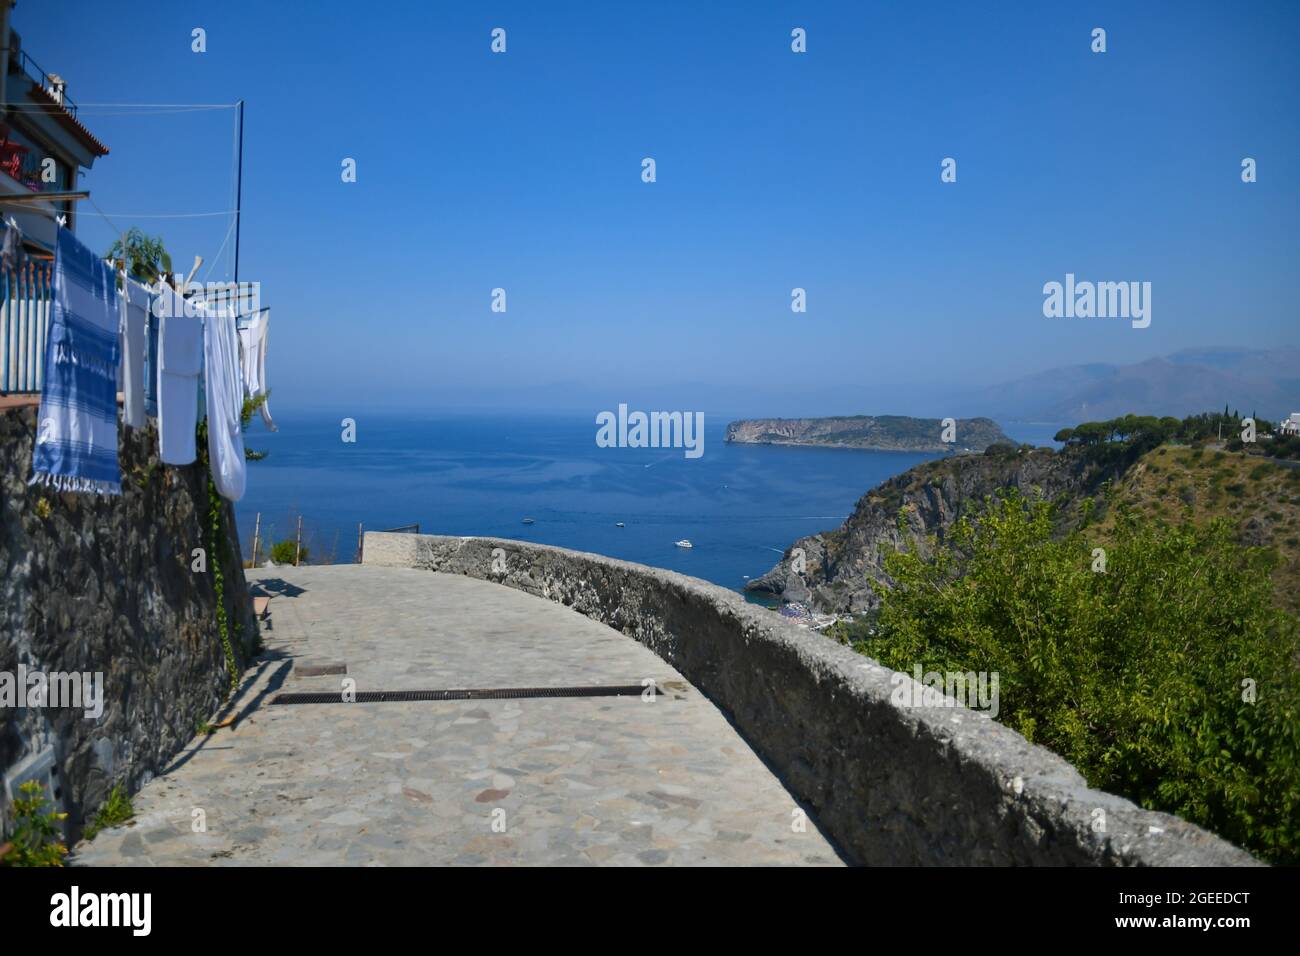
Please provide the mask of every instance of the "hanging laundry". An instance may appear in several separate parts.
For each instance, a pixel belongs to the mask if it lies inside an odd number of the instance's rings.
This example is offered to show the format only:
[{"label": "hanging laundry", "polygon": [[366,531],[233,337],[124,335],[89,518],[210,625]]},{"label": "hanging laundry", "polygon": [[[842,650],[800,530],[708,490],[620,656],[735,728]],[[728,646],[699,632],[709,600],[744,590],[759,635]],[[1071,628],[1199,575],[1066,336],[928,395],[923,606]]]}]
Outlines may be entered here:
[{"label": "hanging laundry", "polygon": [[243,395],[239,357],[239,347],[233,310],[210,311],[204,318],[204,348],[209,459],[213,481],[220,495],[232,501],[238,501],[244,495],[246,474],[245,450],[243,441],[241,419]]},{"label": "hanging laundry", "polygon": [[50,323],[44,358],[44,374],[30,484],[44,484],[61,491],[120,494],[116,400],[116,377],[119,360],[120,308],[113,269],[63,228],[57,229]]},{"label": "hanging laundry", "polygon": [[[145,393],[144,400],[146,416],[157,417],[158,411],[157,393],[158,377],[158,352],[160,319],[150,307],[146,315]],[[148,287],[151,295],[157,294],[153,287]]]},{"label": "hanging laundry", "polygon": [[121,389],[123,393],[123,420],[126,425],[136,428],[144,427],[146,420],[145,395],[146,319],[150,298],[148,289],[126,277],[124,288],[119,296],[121,307]]},{"label": "hanging laundry", "polygon": [[172,465],[192,464],[196,457],[195,433],[198,417],[198,391],[203,352],[203,322],[186,303],[172,288],[165,286],[153,302],[153,318],[160,323],[157,371],[158,416],[160,443],[160,456],[163,462]]},{"label": "hanging laundry", "polygon": [[[241,372],[245,396],[255,399],[269,394],[266,378],[267,339],[269,327],[269,309],[261,309],[252,315],[239,330],[241,361]],[[271,431],[279,430],[272,420],[267,400],[260,405],[260,414],[265,426]]]}]

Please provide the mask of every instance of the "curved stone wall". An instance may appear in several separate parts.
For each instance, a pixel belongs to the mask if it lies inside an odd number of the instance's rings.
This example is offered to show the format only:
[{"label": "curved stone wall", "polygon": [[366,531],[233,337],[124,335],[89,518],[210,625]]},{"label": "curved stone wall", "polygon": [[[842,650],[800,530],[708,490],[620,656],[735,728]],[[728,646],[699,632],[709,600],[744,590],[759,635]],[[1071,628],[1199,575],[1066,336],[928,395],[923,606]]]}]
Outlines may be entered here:
[{"label": "curved stone wall", "polygon": [[720,587],[676,573],[589,554],[510,540],[369,532],[364,537],[363,563],[461,574],[502,583],[563,604],[637,639],[670,663],[725,712],[852,861],[871,865],[1248,865],[1256,862],[1249,854],[1199,828],[1170,815],[1143,810],[1126,799],[1088,788],[1080,774],[1062,759],[976,712],[955,706],[902,707],[891,703],[892,671],[832,641],[802,629]]}]

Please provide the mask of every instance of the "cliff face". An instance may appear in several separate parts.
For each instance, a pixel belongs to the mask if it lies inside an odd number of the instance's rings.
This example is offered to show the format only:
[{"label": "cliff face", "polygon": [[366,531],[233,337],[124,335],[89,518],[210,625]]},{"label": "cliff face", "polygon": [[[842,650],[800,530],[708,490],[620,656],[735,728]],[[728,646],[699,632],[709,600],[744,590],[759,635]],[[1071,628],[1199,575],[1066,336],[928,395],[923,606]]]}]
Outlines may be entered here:
[{"label": "cliff face", "polygon": [[[773,569],[748,583],[745,590],[801,602],[827,613],[859,612],[875,608],[879,602],[870,582],[890,583],[883,566],[885,555],[894,552],[902,541],[926,551],[926,536],[935,535],[940,542],[957,519],[981,506],[985,497],[1011,487],[1053,498],[1064,495],[1073,498],[1094,492],[1106,476],[1100,469],[1086,464],[1080,456],[1041,449],[1006,456],[966,455],[925,463],[881,484],[859,500],[854,511],[840,528],[797,540]],[[897,524],[901,510],[906,515],[906,531],[901,535]],[[805,569],[799,572],[797,549],[802,549]]]},{"label": "cliff face", "polygon": [[981,451],[996,442],[1012,443],[996,423],[988,418],[959,419],[955,421],[955,432],[952,443],[943,441],[944,429],[942,420],[894,416],[851,416],[822,418],[741,420],[729,423],[725,438],[726,442],[745,443],[816,445],[862,449],[930,452]]},{"label": "cliff face", "polygon": [[[0,681],[19,672],[103,673],[103,712],[95,719],[78,707],[0,707],[0,822],[7,826],[10,790],[30,776],[52,784],[72,835],[119,781],[132,791],[157,772],[195,735],[196,722],[214,714],[230,681],[217,622],[213,556],[210,552],[206,466],[169,467],[158,462],[156,429],[118,429],[123,492],[119,498],[59,493],[28,485],[37,409],[0,410],[0,570]],[[224,525],[228,533],[222,563],[226,612],[236,655],[244,661],[258,634],[243,573],[232,508],[226,505]],[[192,571],[195,548],[205,549],[206,571]]]}]

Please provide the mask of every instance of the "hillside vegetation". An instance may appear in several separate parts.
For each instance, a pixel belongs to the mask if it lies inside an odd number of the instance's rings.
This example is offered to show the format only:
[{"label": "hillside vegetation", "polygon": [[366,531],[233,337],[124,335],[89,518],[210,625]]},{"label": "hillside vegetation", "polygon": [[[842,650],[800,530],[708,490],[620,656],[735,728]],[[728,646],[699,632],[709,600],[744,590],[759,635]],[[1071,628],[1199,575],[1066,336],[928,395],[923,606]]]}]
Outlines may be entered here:
[{"label": "hillside vegetation", "polygon": [[1067,758],[1094,787],[1123,795],[1148,808],[1170,812],[1206,827],[1275,863],[1300,863],[1300,635],[1294,618],[1271,604],[1269,576],[1277,557],[1266,549],[1240,546],[1226,521],[1170,524],[1121,508],[1113,515],[1104,563],[1099,563],[1092,526],[1057,535],[1051,505],[1010,491],[977,519],[961,518],[945,544],[932,543],[928,555],[904,548],[885,559],[893,586],[876,585],[882,602],[875,622],[841,627],[838,637],[897,671],[999,674],[1000,721]]},{"label": "hillside vegetation", "polygon": [[1300,469],[1257,455],[1203,448],[1165,445],[1143,455],[1111,488],[1111,505],[1095,531],[1098,541],[1110,538],[1118,516],[1125,509],[1154,521],[1170,523],[1189,522],[1199,527],[1217,519],[1226,522],[1240,544],[1271,549],[1278,557],[1271,577],[1273,602],[1294,614],[1300,612]]},{"label": "hillside vegetation", "polygon": [[[808,568],[797,574],[789,557],[765,577],[769,586],[842,605],[847,593],[859,615],[834,627],[831,635],[898,671],[999,673],[1001,693],[999,720],[1070,760],[1092,785],[1202,825],[1275,863],[1300,864],[1300,475],[1289,462],[1289,440],[1272,440],[1240,441],[1240,419],[1226,412],[1177,420],[1130,416],[1062,431],[1060,451],[995,446],[980,456],[926,463],[872,490],[840,529],[798,541]],[[854,575],[872,592],[870,603],[859,596]]]}]

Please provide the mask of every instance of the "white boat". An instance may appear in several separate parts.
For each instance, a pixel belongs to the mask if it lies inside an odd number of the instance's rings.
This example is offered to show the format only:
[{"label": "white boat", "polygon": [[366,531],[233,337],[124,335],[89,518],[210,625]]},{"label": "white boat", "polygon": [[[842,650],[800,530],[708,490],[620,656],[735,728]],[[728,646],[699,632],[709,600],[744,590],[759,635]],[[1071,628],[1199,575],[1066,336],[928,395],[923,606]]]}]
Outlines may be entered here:
[{"label": "white boat", "polygon": [[523,524],[530,525],[535,523],[535,519],[531,517],[525,517],[522,521]]},{"label": "white boat", "polygon": [[693,547],[692,543],[689,540],[683,539],[676,542],[675,541],[675,545],[680,548],[689,549]]},{"label": "white boat", "polygon": [[625,523],[620,521],[621,522],[616,522],[616,527],[622,528],[625,527]]}]

